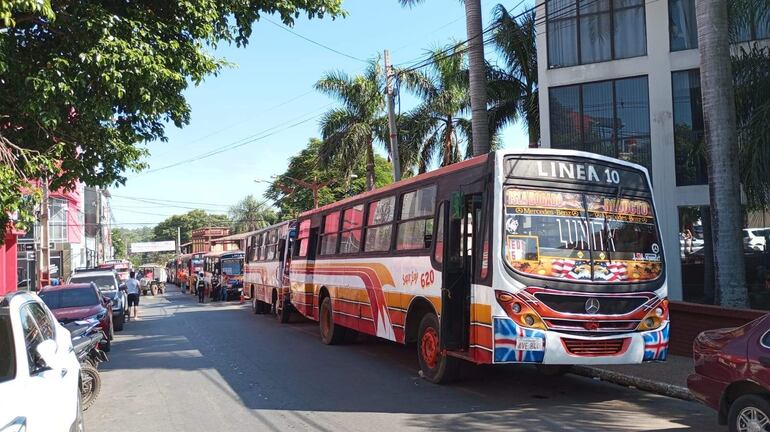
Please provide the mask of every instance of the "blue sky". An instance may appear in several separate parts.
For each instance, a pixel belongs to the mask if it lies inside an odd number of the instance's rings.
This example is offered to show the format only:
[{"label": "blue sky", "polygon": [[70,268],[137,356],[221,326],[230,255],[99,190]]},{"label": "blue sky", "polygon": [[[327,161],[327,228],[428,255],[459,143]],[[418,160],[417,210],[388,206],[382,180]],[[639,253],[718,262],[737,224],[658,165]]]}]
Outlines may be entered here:
[{"label": "blue sky", "polygon": [[[366,66],[358,61],[330,52],[263,20],[255,24],[250,44],[245,49],[222,45],[215,53],[236,65],[215,77],[210,77],[198,87],[190,87],[185,94],[192,109],[192,122],[183,129],[167,127],[168,143],[149,142],[149,171],[128,174],[127,185],[111,189],[113,212],[117,226],[132,228],[154,224],[173,214],[184,213],[195,207],[219,214],[250,193],[260,198],[268,184],[253,182],[283,172],[289,158],[303,148],[310,137],[319,136],[318,116],[333,106],[335,101],[312,90],[312,86],[326,71],[341,70],[353,76]],[[423,58],[427,49],[466,39],[464,9],[460,2],[451,0],[429,0],[412,9],[400,7],[397,0],[345,0],[342,5],[350,13],[345,19],[298,20],[293,28],[296,33],[360,59],[373,58],[387,48],[395,65]],[[505,148],[522,148],[527,146],[526,132],[518,124],[504,130],[503,141]],[[239,147],[198,161],[197,156],[226,145],[251,141]],[[500,0],[482,0],[485,27],[489,22],[493,8]],[[402,111],[408,110],[414,99],[403,94],[401,102]],[[168,169],[153,170],[188,159],[196,159]],[[501,1],[507,8],[513,8],[519,1]],[[139,201],[135,199],[162,200],[165,204]],[[487,47],[487,58],[494,59],[494,53]]]}]

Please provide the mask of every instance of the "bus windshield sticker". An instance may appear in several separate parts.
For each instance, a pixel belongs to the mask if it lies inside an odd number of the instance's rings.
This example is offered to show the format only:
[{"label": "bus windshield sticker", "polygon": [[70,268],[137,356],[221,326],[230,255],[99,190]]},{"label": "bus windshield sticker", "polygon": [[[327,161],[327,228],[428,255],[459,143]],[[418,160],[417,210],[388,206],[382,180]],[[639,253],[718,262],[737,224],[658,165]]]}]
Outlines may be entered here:
[{"label": "bus windshield sticker", "polygon": [[505,255],[509,265],[515,270],[523,273],[551,278],[613,283],[655,280],[662,272],[662,260],[653,210],[648,200],[621,198],[611,195],[585,194],[544,190],[527,190],[510,187],[504,191],[506,231]]}]

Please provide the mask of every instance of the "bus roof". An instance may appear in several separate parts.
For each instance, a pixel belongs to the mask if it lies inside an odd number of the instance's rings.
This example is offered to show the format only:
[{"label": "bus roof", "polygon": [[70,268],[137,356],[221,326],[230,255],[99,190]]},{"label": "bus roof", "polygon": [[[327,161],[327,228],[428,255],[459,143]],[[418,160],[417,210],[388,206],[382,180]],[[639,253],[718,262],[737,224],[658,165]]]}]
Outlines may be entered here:
[{"label": "bus roof", "polygon": [[205,254],[204,257],[222,257],[231,254],[243,254],[244,252],[240,250],[233,250],[229,251],[220,251],[210,252]]},{"label": "bus roof", "polygon": [[343,205],[369,197],[395,190],[408,185],[444,175],[460,170],[486,163],[493,153],[487,155],[478,156],[444,167],[394,183],[369,191],[311,210],[302,213],[299,217],[306,217],[318,213]]}]

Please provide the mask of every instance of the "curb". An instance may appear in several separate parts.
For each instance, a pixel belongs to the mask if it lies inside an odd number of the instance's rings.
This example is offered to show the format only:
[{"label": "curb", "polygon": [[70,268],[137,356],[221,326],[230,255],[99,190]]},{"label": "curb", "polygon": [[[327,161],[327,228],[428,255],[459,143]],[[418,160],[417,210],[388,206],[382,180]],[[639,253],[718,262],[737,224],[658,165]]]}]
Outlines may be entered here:
[{"label": "curb", "polygon": [[631,387],[665,396],[690,401],[694,401],[693,397],[687,388],[681,386],[650,380],[599,368],[583,366],[573,366],[570,373],[581,376],[600,380],[627,387]]}]

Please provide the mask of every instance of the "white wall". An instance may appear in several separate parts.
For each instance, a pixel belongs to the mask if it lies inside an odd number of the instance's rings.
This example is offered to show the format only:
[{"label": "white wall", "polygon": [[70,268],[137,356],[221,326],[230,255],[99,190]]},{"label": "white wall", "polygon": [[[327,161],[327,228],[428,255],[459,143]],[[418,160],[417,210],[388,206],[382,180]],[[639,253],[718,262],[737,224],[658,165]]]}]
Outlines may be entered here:
[{"label": "white wall", "polygon": [[542,0],[538,0],[538,28],[537,37],[540,96],[541,142],[544,147],[550,147],[550,133],[548,88],[565,85],[645,75],[648,77],[651,138],[653,186],[664,244],[669,285],[669,297],[674,300],[682,300],[681,267],[680,263],[678,206],[708,204],[708,190],[707,185],[676,187],[671,72],[699,67],[699,54],[697,49],[670,53],[668,26],[668,0],[647,0],[645,6],[647,41],[647,56],[548,70],[546,28],[544,16],[545,8]]}]

